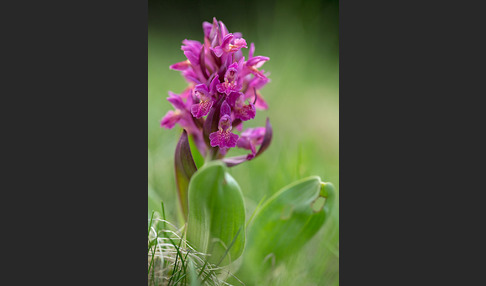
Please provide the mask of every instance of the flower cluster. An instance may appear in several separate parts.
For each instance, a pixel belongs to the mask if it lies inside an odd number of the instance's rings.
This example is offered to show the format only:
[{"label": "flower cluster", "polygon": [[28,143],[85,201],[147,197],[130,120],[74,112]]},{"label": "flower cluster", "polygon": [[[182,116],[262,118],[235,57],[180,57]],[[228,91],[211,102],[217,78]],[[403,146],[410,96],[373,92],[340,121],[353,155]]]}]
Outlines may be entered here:
[{"label": "flower cluster", "polygon": [[[253,119],[256,114],[256,109],[267,109],[268,107],[258,90],[269,82],[268,75],[258,69],[270,58],[262,56],[254,56],[255,48],[252,42],[249,47],[248,58],[243,57],[242,48],[248,48],[247,42],[240,33],[229,33],[225,25],[213,17],[213,23],[203,22],[204,43],[192,40],[184,40],[182,48],[187,60],[171,65],[171,69],[180,71],[190,86],[180,94],[169,93],[168,101],[174,106],[175,110],[167,113],[161,121],[161,126],[167,128],[173,128],[177,123],[192,136],[200,152],[205,156],[209,149],[215,157],[222,158],[230,148],[237,147],[251,150],[251,155],[229,158],[227,164],[235,165],[244,160],[250,160],[260,154],[270,143],[272,132],[268,119],[266,127],[252,128],[243,131],[243,122]],[[256,146],[261,146],[257,153]],[[240,136],[234,133],[239,130]]]}]

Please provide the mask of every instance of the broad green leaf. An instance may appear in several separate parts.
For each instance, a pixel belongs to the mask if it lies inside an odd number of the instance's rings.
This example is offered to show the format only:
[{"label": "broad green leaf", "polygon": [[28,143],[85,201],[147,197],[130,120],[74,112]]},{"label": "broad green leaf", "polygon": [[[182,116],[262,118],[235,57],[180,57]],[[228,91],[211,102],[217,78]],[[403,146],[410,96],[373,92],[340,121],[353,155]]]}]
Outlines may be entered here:
[{"label": "broad green leaf", "polygon": [[187,226],[187,239],[198,251],[212,255],[207,259],[210,263],[218,265],[225,265],[237,259],[243,252],[245,240],[245,210],[243,196],[240,188],[236,181],[227,171],[227,167],[220,161],[213,161],[200,168],[193,176],[189,185],[189,216]]},{"label": "broad green leaf", "polygon": [[175,154],[174,162],[175,166],[175,174],[176,184],[178,192],[178,196],[184,218],[187,219],[188,189],[189,182],[192,176],[197,170],[197,169],[192,156],[187,133],[184,129],[179,140],[176,147]]},{"label": "broad green leaf", "polygon": [[248,227],[247,242],[245,253],[245,258],[246,271],[251,271],[254,276],[265,271],[270,265],[275,264],[294,254],[310,240],[320,229],[329,215],[334,201],[334,193],[332,183],[322,183],[320,178],[316,176],[298,181],[282,189],[272,196],[257,212]]}]

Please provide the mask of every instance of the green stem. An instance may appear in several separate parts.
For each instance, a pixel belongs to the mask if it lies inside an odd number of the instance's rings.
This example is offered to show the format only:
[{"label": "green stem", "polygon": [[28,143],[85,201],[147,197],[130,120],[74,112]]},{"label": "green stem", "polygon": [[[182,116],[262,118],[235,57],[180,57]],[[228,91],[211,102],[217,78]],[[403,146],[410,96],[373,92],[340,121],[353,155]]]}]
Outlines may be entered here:
[{"label": "green stem", "polygon": [[205,165],[208,162],[218,159],[219,151],[220,150],[216,147],[210,147],[207,152],[206,155],[204,162]]}]

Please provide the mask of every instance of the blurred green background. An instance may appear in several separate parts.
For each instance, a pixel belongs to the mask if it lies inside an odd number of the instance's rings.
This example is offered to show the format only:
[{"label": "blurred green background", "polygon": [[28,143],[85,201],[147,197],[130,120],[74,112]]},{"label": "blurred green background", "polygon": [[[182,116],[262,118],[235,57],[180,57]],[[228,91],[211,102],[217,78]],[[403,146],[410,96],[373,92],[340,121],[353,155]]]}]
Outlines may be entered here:
[{"label": "blurred green background", "polygon": [[[187,85],[180,73],[169,69],[169,65],[186,60],[180,48],[183,39],[203,41],[202,21],[210,21],[214,17],[224,22],[230,32],[241,32],[248,43],[255,42],[255,55],[269,56],[270,60],[261,69],[270,72],[271,81],[260,91],[270,107],[265,111],[258,111],[255,119],[246,123],[245,127],[264,126],[265,118],[269,117],[273,127],[274,134],[271,146],[260,157],[230,169],[233,176],[239,183],[244,193],[248,218],[263,197],[267,198],[280,189],[298,179],[317,174],[324,181],[333,182],[339,195],[339,70],[338,1],[172,1],[150,0],[148,26],[148,213],[155,209],[160,212],[160,200],[164,201],[168,219],[180,225],[173,165],[173,157],[176,144],[181,132],[180,127],[169,130],[160,128],[160,120],[172,107],[166,100],[168,90],[179,94]],[[339,285],[339,210],[336,204],[333,214],[319,232],[276,278],[275,285]],[[231,150],[228,156],[246,153],[239,150]],[[247,56],[247,49],[242,52]]]}]

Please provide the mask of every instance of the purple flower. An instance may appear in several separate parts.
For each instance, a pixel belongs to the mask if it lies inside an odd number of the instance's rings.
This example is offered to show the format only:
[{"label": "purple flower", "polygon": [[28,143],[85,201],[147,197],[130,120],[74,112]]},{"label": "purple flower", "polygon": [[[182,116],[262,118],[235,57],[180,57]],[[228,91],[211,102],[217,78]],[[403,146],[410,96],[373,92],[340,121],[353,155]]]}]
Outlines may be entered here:
[{"label": "purple flower", "polygon": [[[186,89],[180,96],[174,93],[169,91],[169,96],[167,99],[173,106],[176,109],[173,111],[168,111],[161,121],[161,126],[168,129],[172,129],[176,123],[178,123],[191,134],[200,133],[194,122],[188,108],[192,103],[192,99],[186,94],[191,92],[191,89]],[[183,100],[183,97],[187,99],[185,103]]]},{"label": "purple flower", "polygon": [[[202,25],[204,36],[204,42],[185,39],[181,48],[186,59],[171,65],[170,69],[180,71],[189,84],[188,88],[179,95],[171,93],[168,99],[175,109],[168,112],[161,121],[161,126],[165,128],[173,128],[177,123],[183,128],[194,138],[197,147],[204,156],[208,149],[211,153],[210,158],[223,158],[229,149],[235,147],[251,150],[253,153],[240,158],[228,158],[228,166],[233,166],[257,156],[267,148],[271,140],[272,132],[266,132],[265,139],[262,144],[262,129],[254,128],[241,133],[241,137],[232,132],[240,133],[243,129],[243,123],[256,117],[256,109],[265,109],[269,107],[259,92],[269,81],[267,73],[260,69],[269,58],[262,56],[255,56],[255,45],[251,43],[246,60],[242,48],[248,48],[247,43],[240,32],[230,33],[224,23],[213,18],[212,23],[206,21]],[[255,155],[255,147],[261,145],[259,150]],[[270,130],[270,124],[265,129]]]},{"label": "purple flower", "polygon": [[175,124],[179,122],[182,117],[182,114],[180,110],[173,111],[171,110],[166,113],[166,115],[162,118],[161,123],[161,127],[167,128],[168,129],[172,129],[175,125]]},{"label": "purple flower", "polygon": [[230,107],[225,100],[222,104],[220,113],[221,115],[218,125],[218,131],[214,132],[209,135],[210,141],[210,145],[213,147],[219,146],[220,148],[224,150],[228,148],[236,147],[236,144],[238,139],[238,135],[231,133],[232,128],[231,111]]},{"label": "purple flower", "polygon": [[194,96],[199,99],[200,102],[197,104],[193,104],[191,108],[191,112],[194,117],[196,118],[200,118],[208,114],[210,109],[212,106],[214,102],[213,98],[210,94],[208,87],[204,84],[200,84],[195,86],[194,91]]},{"label": "purple flower", "polygon": [[[244,132],[240,138],[237,143],[238,147],[248,149],[249,149],[253,152],[250,154],[221,159],[230,167],[235,166],[247,161],[251,160],[257,157],[265,151],[269,146],[271,142],[273,133],[271,125],[269,120],[267,117],[266,124],[264,130],[260,128],[250,129]],[[257,152],[255,145],[260,145]]]},{"label": "purple flower", "polygon": [[163,127],[169,129],[173,128],[175,124],[179,122],[183,117],[185,112],[185,105],[181,97],[169,91],[169,97],[166,99],[174,106],[175,110],[175,111],[172,110],[168,111],[161,121],[161,127]]},{"label": "purple flower", "polygon": [[242,87],[238,80],[238,75],[239,67],[238,63],[235,62],[230,65],[227,69],[224,78],[224,82],[217,85],[216,87],[218,92],[227,94],[228,95],[233,92],[237,92],[242,89],[240,88]]},{"label": "purple flower", "polygon": [[243,74],[245,75],[249,73],[251,73],[260,78],[265,78],[266,80],[266,76],[262,73],[264,72],[257,69],[260,68],[265,62],[269,60],[269,58],[268,57],[260,56],[253,56],[255,48],[253,43],[251,43],[250,47],[248,60],[244,63],[244,70]]},{"label": "purple flower", "polygon": [[242,121],[246,121],[254,118],[256,114],[256,110],[254,105],[250,101],[250,103],[245,105],[244,102],[244,94],[240,92],[232,92],[228,97],[228,101],[229,105],[233,108],[234,113],[234,117],[241,120]]},{"label": "purple flower", "polygon": [[237,38],[232,34],[228,34],[224,36],[224,37],[221,44],[213,48],[212,49],[215,54],[217,57],[221,57],[224,53],[233,53],[238,51],[242,48],[247,48],[247,44],[244,38]]},{"label": "purple flower", "polygon": [[256,146],[258,146],[262,144],[265,133],[265,128],[263,127],[259,127],[255,128],[249,128],[242,133],[241,136],[237,142],[237,146],[240,148],[245,148],[243,149],[251,150],[252,153],[250,159],[254,157],[256,153]]},{"label": "purple flower", "polygon": [[237,139],[238,141],[239,136],[231,132],[231,128],[229,128],[225,130],[223,126],[230,124],[231,120],[229,116],[225,115],[225,116],[221,117],[219,124],[219,130],[216,132],[211,133],[209,137],[211,146],[214,147],[218,146],[222,149],[236,147]]},{"label": "purple flower", "polygon": [[184,45],[180,47],[184,52],[184,54],[190,62],[192,66],[197,66],[199,63],[199,57],[202,46],[200,42],[192,40],[187,40],[187,39],[183,41]]},{"label": "purple flower", "polygon": [[208,88],[205,84],[200,84],[195,86],[193,94],[196,101],[199,101],[199,103],[193,104],[191,107],[191,111],[192,115],[196,118],[200,118],[207,115],[212,107],[216,100],[215,96],[217,88],[216,87],[219,83],[219,78],[216,73],[211,81]]},{"label": "purple flower", "polygon": [[250,103],[246,105],[236,105],[234,111],[235,118],[239,119],[243,121],[247,121],[255,118],[256,112],[255,106],[251,103]]}]

